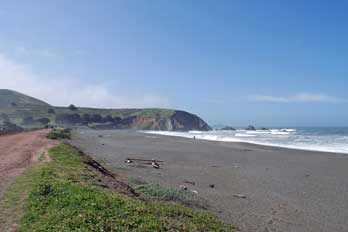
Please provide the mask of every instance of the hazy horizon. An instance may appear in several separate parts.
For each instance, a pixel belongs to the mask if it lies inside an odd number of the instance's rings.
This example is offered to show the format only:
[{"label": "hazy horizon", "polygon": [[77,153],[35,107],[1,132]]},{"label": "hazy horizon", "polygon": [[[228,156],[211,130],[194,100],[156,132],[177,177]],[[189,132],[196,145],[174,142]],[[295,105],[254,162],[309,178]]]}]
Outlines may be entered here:
[{"label": "hazy horizon", "polygon": [[348,2],[316,1],[259,1],[203,1],[150,1],[122,0],[110,2],[90,1],[54,1],[46,2],[32,0],[23,2],[3,1],[0,7],[0,88],[15,90],[58,106],[73,104],[78,106],[104,108],[172,108],[188,111],[200,116],[211,125],[220,124],[235,126],[249,124],[268,127],[281,126],[295,127],[310,126],[348,126],[348,94],[347,90],[348,30]]}]

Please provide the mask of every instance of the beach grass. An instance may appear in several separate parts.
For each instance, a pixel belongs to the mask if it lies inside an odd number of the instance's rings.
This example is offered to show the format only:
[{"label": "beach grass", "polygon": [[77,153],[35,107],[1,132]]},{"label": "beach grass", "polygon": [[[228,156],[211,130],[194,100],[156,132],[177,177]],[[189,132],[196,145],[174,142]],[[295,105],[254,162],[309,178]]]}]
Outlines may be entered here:
[{"label": "beach grass", "polygon": [[[197,211],[172,203],[167,203],[155,201],[145,201],[115,192],[100,184],[97,177],[96,170],[89,168],[86,163],[90,158],[82,155],[73,147],[62,144],[52,148],[49,152],[51,161],[37,164],[28,169],[11,185],[0,204],[0,227],[13,228],[18,232],[31,231],[135,231],[143,232],[150,231],[225,231],[235,231],[231,227],[226,225],[207,212]],[[164,190],[156,186],[148,187],[141,187],[145,191],[156,192]]]},{"label": "beach grass", "polygon": [[142,193],[148,198],[152,200],[161,201],[165,201],[184,202],[189,200],[193,200],[194,196],[192,193],[178,190],[171,188],[165,187],[161,185],[157,184],[144,184],[140,185],[134,185],[134,189]]}]

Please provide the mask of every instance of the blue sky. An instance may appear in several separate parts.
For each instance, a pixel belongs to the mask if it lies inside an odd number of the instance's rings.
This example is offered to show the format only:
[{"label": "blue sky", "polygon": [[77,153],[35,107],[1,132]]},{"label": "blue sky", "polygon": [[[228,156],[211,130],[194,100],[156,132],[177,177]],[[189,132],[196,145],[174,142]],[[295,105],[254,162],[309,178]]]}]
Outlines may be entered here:
[{"label": "blue sky", "polygon": [[212,124],[230,124],[235,126],[253,124],[260,126],[348,126],[348,13],[348,1],[285,1],[273,0],[267,1],[225,0],[212,1],[181,0],[63,1],[13,1],[0,1],[0,88],[11,88],[43,99],[52,104],[65,105],[72,103],[82,106],[105,107],[162,107],[183,109],[197,114]]}]

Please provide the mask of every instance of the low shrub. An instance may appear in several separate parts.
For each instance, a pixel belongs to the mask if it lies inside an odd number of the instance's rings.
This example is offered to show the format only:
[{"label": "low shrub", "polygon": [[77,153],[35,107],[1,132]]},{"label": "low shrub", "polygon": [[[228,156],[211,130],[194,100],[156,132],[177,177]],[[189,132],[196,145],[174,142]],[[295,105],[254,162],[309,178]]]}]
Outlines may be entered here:
[{"label": "low shrub", "polygon": [[56,140],[61,139],[71,139],[71,129],[67,128],[54,128],[56,129],[52,129],[50,133],[47,136],[47,138]]}]

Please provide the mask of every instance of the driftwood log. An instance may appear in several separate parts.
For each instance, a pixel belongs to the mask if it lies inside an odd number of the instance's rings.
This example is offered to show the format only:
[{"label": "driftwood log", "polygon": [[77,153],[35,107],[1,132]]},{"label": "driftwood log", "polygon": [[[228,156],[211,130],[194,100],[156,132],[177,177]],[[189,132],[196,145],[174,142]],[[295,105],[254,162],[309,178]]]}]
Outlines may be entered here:
[{"label": "driftwood log", "polygon": [[132,158],[128,158],[127,157],[126,162],[129,160],[130,161],[135,161],[146,162],[150,162],[150,165],[152,161],[159,162],[165,162],[161,160],[149,159],[142,159]]}]

